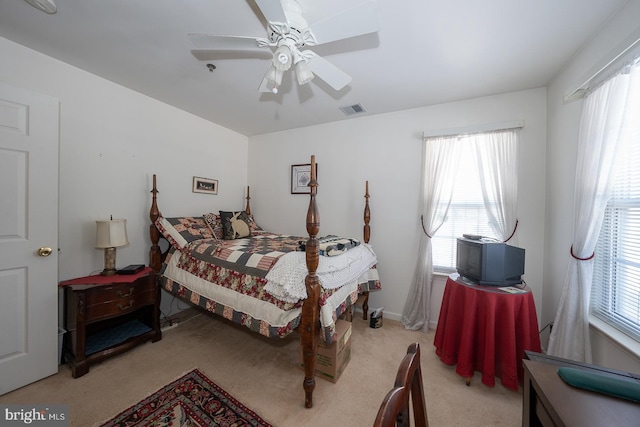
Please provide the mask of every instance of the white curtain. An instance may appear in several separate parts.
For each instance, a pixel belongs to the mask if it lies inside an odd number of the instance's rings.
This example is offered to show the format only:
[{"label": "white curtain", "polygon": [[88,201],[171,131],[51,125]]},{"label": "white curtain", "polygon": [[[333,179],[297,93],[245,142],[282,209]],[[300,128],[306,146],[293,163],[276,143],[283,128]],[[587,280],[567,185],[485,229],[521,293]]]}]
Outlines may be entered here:
[{"label": "white curtain", "polygon": [[458,136],[426,138],[424,143],[422,205],[418,260],[412,285],[403,311],[402,322],[406,329],[429,331],[431,291],[433,275],[432,250],[431,239],[445,220],[450,204],[457,171],[457,160],[459,156],[460,142]]},{"label": "white curtain", "polygon": [[518,129],[510,129],[501,131],[484,133],[473,135],[475,149],[477,154],[478,168],[485,207],[491,227],[498,237],[511,244],[516,245],[517,241],[515,234],[517,223],[518,152]]},{"label": "white curtain", "polygon": [[[620,135],[629,89],[630,73],[620,73],[607,81],[588,95],[584,102],[580,125],[575,183],[574,210],[574,226],[570,260],[558,308],[549,342],[548,351],[550,355],[591,363],[591,349],[588,318],[593,268],[592,255],[596,245],[611,187],[611,174]],[[635,67],[635,78],[639,78],[638,67]]]}]

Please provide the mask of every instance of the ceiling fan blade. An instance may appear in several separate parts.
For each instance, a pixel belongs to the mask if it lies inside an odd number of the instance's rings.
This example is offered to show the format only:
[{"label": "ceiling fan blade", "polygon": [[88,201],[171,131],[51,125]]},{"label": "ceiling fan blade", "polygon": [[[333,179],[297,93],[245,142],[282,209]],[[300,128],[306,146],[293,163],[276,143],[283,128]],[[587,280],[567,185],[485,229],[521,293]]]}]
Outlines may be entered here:
[{"label": "ceiling fan blade", "polygon": [[315,75],[324,81],[336,90],[340,90],[351,82],[352,78],[347,74],[325,59],[308,50],[304,52],[306,57],[310,57],[307,61],[309,67],[313,73]]},{"label": "ceiling fan blade", "polygon": [[266,39],[254,37],[234,36],[213,35],[209,34],[190,33],[187,35],[195,48],[207,50],[249,50],[258,49],[264,46]]},{"label": "ceiling fan blade", "polygon": [[257,5],[268,22],[272,22],[287,23],[287,19],[281,4],[281,0],[255,0]]},{"label": "ceiling fan blade", "polygon": [[380,27],[377,4],[372,1],[367,1],[347,10],[343,11],[314,23],[310,24],[309,28],[315,37],[317,44],[325,43],[379,31]]}]

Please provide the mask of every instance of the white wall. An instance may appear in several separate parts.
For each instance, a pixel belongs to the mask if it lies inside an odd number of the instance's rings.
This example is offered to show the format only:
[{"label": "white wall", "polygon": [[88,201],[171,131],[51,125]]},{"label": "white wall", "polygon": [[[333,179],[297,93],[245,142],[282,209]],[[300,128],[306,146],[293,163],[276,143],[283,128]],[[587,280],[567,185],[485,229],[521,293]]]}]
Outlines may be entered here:
[{"label": "white wall", "polygon": [[[148,235],[151,180],[154,173],[158,175],[159,207],[165,216],[199,215],[222,208],[239,208],[243,206],[247,177],[248,139],[244,136],[41,54],[0,37],[0,81],[60,99],[59,230],[59,281],[103,270],[103,251],[95,249],[95,219],[126,218],[130,245],[117,249],[117,267],[135,263],[148,263],[149,243]],[[210,195],[191,193],[193,175],[219,180],[219,195]]]},{"label": "white wall", "polygon": [[[577,143],[582,101],[564,101],[565,91],[575,86],[591,69],[640,26],[640,2],[631,1],[567,64],[564,70],[555,77],[548,87],[548,121],[547,182],[547,226],[545,238],[545,266],[542,323],[553,321],[562,289],[569,261],[572,231],[575,164],[577,156]],[[592,332],[594,363],[640,373],[640,360],[613,342],[605,334]]]},{"label": "white wall", "polygon": [[[249,182],[251,186],[252,210],[259,224],[279,232],[306,235],[305,220],[308,196],[290,195],[290,165],[309,162],[310,154],[315,154],[318,165],[318,201],[320,213],[320,235],[333,234],[362,237],[365,180],[370,181],[372,244],[379,258],[379,270],[383,287],[382,291],[370,294],[370,307],[385,306],[385,317],[400,319],[413,277],[417,259],[418,239],[421,228],[419,222],[419,202],[422,155],[422,135],[425,130],[436,130],[522,119],[526,122],[521,135],[519,192],[519,246],[526,248],[526,280],[533,289],[538,307],[542,296],[544,215],[545,207],[546,104],[546,90],[542,88],[373,116],[369,116],[317,126],[251,137],[249,141]],[[442,280],[438,280],[434,290],[432,323],[436,321],[442,292]]]}]

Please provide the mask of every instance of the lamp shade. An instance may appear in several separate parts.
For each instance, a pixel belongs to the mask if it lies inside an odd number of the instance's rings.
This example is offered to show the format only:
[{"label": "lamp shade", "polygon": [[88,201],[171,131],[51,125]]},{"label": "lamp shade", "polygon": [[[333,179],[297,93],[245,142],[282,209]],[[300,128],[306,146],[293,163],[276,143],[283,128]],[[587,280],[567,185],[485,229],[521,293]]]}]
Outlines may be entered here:
[{"label": "lamp shade", "polygon": [[108,248],[124,246],[128,244],[126,228],[126,219],[112,219],[110,220],[100,220],[96,221],[97,228],[96,229],[96,248]]}]

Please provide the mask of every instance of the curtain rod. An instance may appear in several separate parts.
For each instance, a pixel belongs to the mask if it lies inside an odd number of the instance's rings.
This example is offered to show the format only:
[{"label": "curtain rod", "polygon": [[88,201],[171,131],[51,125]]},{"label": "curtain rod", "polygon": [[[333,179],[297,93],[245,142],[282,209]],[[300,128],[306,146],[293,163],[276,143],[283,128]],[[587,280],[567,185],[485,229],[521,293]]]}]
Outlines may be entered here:
[{"label": "curtain rod", "polygon": [[635,55],[640,54],[640,28],[638,28],[607,55],[602,59],[585,75],[579,81],[580,83],[573,84],[573,89],[570,89],[565,92],[565,101],[569,101],[579,99],[583,97],[588,89],[598,83],[598,79],[602,77],[607,72],[622,64],[626,61],[631,59]]},{"label": "curtain rod", "polygon": [[524,126],[524,120],[518,120],[514,121],[504,122],[499,123],[489,124],[475,125],[464,127],[438,130],[424,131],[422,138],[451,136],[458,135],[479,133],[493,131],[523,128]]}]

